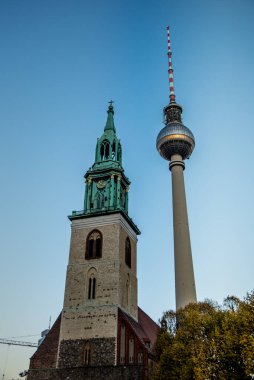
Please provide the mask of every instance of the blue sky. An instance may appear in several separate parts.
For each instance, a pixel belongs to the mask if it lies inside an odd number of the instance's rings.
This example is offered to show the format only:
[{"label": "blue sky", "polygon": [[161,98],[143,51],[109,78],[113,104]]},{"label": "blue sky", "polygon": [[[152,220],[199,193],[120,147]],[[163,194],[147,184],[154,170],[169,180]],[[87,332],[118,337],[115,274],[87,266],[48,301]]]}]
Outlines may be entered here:
[{"label": "blue sky", "polygon": [[[84,190],[83,175],[93,162],[96,140],[102,133],[106,119],[107,102],[112,98],[115,102],[115,125],[123,146],[123,162],[126,174],[132,182],[130,194],[129,213],[142,231],[138,244],[139,305],[157,321],[163,311],[174,307],[173,235],[172,228],[171,181],[167,163],[160,157],[155,148],[156,137],[162,126],[162,110],[168,101],[167,56],[166,26],[170,24],[174,66],[176,99],[183,107],[183,120],[196,136],[196,147],[190,160],[186,162],[185,179],[194,265],[198,299],[212,298],[220,303],[229,293],[242,297],[253,288],[254,244],[253,224],[254,204],[253,142],[254,138],[254,73],[253,17],[254,5],[252,0],[235,0],[121,1],[9,0],[0,3],[0,41],[1,49],[0,72],[0,104],[1,220],[0,297],[1,301],[0,324],[0,337],[25,337],[19,339],[36,341],[39,333],[47,327],[50,314],[55,320],[62,307],[70,234],[70,226],[67,216],[73,210],[82,210]],[[28,368],[28,360],[34,350],[10,346],[5,379],[18,378],[18,371]],[[4,369],[8,347],[0,344],[0,377]]]}]

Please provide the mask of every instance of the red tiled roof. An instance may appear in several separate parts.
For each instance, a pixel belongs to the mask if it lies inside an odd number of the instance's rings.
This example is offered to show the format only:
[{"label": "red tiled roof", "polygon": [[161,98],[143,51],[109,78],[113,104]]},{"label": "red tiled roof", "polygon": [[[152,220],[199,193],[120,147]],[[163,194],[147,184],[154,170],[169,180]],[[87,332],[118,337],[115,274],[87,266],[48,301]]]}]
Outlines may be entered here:
[{"label": "red tiled roof", "polygon": [[153,347],[156,342],[157,337],[159,330],[159,326],[145,313],[142,309],[138,307],[138,319],[139,323],[144,331],[146,332],[147,338],[149,338],[151,342],[151,346]]},{"label": "red tiled roof", "polygon": [[142,309],[138,307],[138,322],[131,317],[122,310],[121,311],[129,323],[140,340],[143,344],[150,342],[150,347],[146,346],[150,352],[153,348],[154,347],[159,329],[159,327]]}]

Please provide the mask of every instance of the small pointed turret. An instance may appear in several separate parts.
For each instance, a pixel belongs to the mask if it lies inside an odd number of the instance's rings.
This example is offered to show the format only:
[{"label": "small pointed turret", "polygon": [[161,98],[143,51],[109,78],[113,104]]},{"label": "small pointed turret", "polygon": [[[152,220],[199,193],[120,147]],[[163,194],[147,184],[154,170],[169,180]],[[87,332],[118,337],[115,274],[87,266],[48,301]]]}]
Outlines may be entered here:
[{"label": "small pointed turret", "polygon": [[114,109],[111,100],[107,111],[108,115],[103,135],[98,139],[96,147],[95,158],[95,162],[92,168],[103,167],[116,167],[121,168],[122,162],[122,155],[120,139],[117,138],[115,125],[114,124]]},{"label": "small pointed turret", "polygon": [[116,132],[116,130],[114,124],[114,114],[113,101],[108,102],[110,103],[109,107],[108,108],[108,112],[107,110],[108,115],[106,125],[104,129],[104,131],[111,131]]}]

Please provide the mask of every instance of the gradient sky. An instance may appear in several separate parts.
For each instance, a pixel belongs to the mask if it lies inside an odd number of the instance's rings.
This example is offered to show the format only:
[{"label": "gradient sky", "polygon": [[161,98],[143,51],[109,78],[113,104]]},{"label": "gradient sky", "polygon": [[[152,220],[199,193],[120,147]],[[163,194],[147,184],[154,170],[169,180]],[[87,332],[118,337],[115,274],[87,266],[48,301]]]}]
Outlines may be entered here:
[{"label": "gradient sky", "polygon": [[[0,205],[1,209],[0,310],[0,337],[17,337],[21,340],[37,341],[42,330],[47,328],[50,314],[54,322],[62,307],[70,234],[70,223],[66,216],[73,210],[82,210],[84,190],[83,174],[93,164],[96,139],[102,134],[106,119],[107,102],[112,98],[115,102],[115,125],[123,146],[123,163],[126,174],[132,182],[129,201],[129,213],[142,232],[138,245],[138,260],[139,304],[156,322],[164,311],[175,307],[174,289],[171,181],[167,162],[160,157],[155,148],[156,137],[162,126],[162,110],[168,101],[167,56],[166,24],[170,24],[175,79],[176,99],[183,107],[183,120],[196,136],[196,147],[190,160],[186,162],[185,179],[194,265],[198,299],[211,298],[221,303],[224,297],[232,294],[241,297],[253,289],[254,245],[253,219],[254,211],[254,182],[253,159],[254,124],[254,22],[254,0],[124,0],[72,0],[7,0],[0,2],[0,43],[1,49],[0,72],[0,156],[1,170]],[[3,372],[8,354],[5,380],[17,379],[19,371],[28,368],[29,358],[35,350],[29,348],[0,345],[0,378]]]}]

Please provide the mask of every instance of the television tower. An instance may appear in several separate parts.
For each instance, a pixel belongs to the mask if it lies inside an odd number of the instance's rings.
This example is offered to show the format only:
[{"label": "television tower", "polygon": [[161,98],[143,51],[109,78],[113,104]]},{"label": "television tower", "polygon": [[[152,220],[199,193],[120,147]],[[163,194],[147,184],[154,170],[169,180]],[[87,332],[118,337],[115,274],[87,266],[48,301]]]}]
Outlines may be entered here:
[{"label": "television tower", "polygon": [[169,161],[169,168],[172,174],[172,189],[173,211],[174,243],[175,282],[176,306],[176,310],[184,307],[190,303],[197,302],[195,284],[190,238],[187,209],[184,180],[183,171],[185,168],[184,160],[190,157],[195,146],[195,140],[191,131],[182,122],[182,107],[176,103],[175,97],[172,61],[172,56],[169,27],[167,27],[168,47],[168,63],[169,85],[169,104],[163,109],[165,126],[160,132],[157,138],[156,145],[157,149],[162,157]]}]

